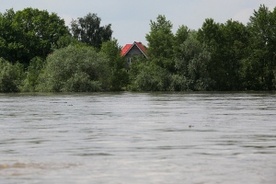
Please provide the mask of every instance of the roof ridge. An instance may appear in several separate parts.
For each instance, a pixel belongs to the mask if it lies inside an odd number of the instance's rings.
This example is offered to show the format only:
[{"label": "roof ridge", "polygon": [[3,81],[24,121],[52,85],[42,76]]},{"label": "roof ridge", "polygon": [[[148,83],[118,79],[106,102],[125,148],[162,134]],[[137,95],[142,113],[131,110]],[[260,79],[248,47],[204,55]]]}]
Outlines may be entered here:
[{"label": "roof ridge", "polygon": [[[134,42],[135,44],[138,48],[143,54],[147,59],[147,56],[145,52],[146,52],[146,47],[141,43],[143,42],[135,42],[137,41]],[[138,43],[138,44],[137,45],[137,43]]]},{"label": "roof ridge", "polygon": [[146,47],[141,43],[143,42],[139,42],[135,41],[131,44],[126,44],[121,50],[121,56],[125,56],[136,44],[136,46],[145,57],[147,58],[146,51]]}]

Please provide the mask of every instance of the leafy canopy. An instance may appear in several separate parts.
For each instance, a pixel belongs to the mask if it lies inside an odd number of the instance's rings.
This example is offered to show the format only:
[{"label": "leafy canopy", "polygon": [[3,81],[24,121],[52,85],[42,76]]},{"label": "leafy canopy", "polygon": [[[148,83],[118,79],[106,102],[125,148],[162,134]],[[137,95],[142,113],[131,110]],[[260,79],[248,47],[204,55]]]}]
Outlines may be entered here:
[{"label": "leafy canopy", "polygon": [[20,11],[14,12],[13,9],[7,10],[7,12],[3,14],[0,14],[0,56],[14,63],[18,61],[25,64],[27,66],[32,58],[39,57],[46,58],[48,54],[52,52],[54,47],[62,36],[69,35],[69,32],[65,24],[64,20],[59,17],[54,13],[50,13],[45,10],[40,10],[31,8],[27,8]]},{"label": "leafy canopy", "polygon": [[98,49],[100,49],[103,42],[105,42],[111,40],[112,32],[111,28],[111,24],[105,25],[106,26],[101,26],[101,19],[97,16],[98,15],[93,13],[93,14],[90,13],[88,14],[82,18],[78,18],[78,20],[73,20],[71,23],[71,30],[73,37],[74,37],[80,41],[88,44]]},{"label": "leafy canopy", "polygon": [[108,60],[103,56],[95,51],[92,47],[79,45],[75,46],[69,46],[65,48],[57,50],[47,58],[47,63],[43,72],[41,73],[39,81],[39,91],[60,92],[79,92],[102,91],[108,91],[110,84],[110,79],[109,75],[110,71],[110,67],[108,65]]}]

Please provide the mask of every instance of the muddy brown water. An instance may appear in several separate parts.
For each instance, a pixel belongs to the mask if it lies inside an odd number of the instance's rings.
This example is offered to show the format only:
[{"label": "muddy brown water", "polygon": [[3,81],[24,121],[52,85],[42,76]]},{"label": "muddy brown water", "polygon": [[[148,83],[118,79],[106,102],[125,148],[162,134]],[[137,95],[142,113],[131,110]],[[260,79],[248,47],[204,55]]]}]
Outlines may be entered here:
[{"label": "muddy brown water", "polygon": [[205,184],[242,184],[246,183],[255,184],[276,184],[276,93],[91,93],[89,94],[0,94],[0,183],[6,184],[23,183],[29,184],[42,183],[74,184],[105,183],[116,184],[123,183],[157,183],[172,184],[176,183]]}]

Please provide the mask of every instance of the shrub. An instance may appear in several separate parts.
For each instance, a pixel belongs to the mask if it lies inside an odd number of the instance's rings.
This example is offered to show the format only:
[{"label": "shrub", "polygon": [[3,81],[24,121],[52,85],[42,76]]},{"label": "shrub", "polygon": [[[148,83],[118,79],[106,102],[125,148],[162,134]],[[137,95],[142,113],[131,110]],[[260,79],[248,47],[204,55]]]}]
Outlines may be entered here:
[{"label": "shrub", "polygon": [[0,59],[0,92],[6,92],[4,93],[11,92],[19,92],[23,77],[24,77],[24,70],[22,65],[18,63],[14,64],[12,64],[5,60],[1,58]]},{"label": "shrub", "polygon": [[170,75],[168,71],[157,65],[153,63],[149,63],[145,64],[146,63],[142,63],[138,66],[131,68],[130,72],[131,80],[130,88],[131,90],[140,91],[165,91],[169,89],[170,79]]},{"label": "shrub", "polygon": [[36,87],[37,87],[39,81],[38,80],[39,75],[44,66],[44,60],[42,58],[36,57],[30,61],[30,65],[28,67],[26,74],[26,78],[24,79],[21,91],[28,92],[32,92],[36,91]]},{"label": "shrub", "polygon": [[58,92],[84,92],[109,90],[110,82],[110,69],[108,65],[108,60],[103,56],[97,53],[92,47],[86,46],[79,46],[81,45],[73,46],[72,45],[65,48],[57,50],[51,55],[47,57],[46,64],[45,68],[40,76],[40,83],[38,87],[39,91]]}]

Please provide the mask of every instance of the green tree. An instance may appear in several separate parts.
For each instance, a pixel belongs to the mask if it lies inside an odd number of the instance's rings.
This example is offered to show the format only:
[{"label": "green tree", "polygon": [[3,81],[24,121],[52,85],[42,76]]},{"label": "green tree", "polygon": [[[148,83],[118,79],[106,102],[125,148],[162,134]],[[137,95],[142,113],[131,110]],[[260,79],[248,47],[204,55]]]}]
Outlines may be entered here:
[{"label": "green tree", "polygon": [[15,12],[11,9],[6,12],[0,16],[0,47],[5,48],[1,53],[2,57],[12,62],[18,61],[28,66],[30,60],[35,57],[39,57],[46,58],[47,55],[53,51],[53,47],[62,36],[69,35],[69,32],[65,24],[64,20],[57,16],[56,14],[52,13],[51,14],[46,11],[42,11],[37,9],[29,8],[23,9],[25,10]]},{"label": "green tree", "polygon": [[151,62],[141,63],[143,62],[137,62],[133,63],[130,69],[130,79],[131,83],[130,84],[129,89],[135,91],[168,91],[169,89],[170,80],[170,76],[169,72],[165,69]]},{"label": "green tree", "polygon": [[214,82],[212,88],[214,90],[239,90],[243,89],[242,80],[242,67],[243,59],[247,56],[248,52],[248,44],[249,34],[247,28],[242,24],[236,21],[229,20],[226,24],[221,24],[215,23],[213,19],[206,19],[202,27],[199,31],[199,38],[200,42],[204,44],[208,51],[211,55],[211,59],[209,61],[207,65],[207,69],[211,78]]},{"label": "green tree", "polygon": [[110,75],[111,79],[111,90],[114,91],[119,91],[126,88],[127,85],[129,81],[128,74],[126,68],[126,64],[124,58],[122,58],[120,54],[121,50],[121,47],[119,47],[117,40],[112,40],[110,41],[105,42],[102,44],[101,53],[102,53],[108,58],[111,71]]},{"label": "green tree", "polygon": [[153,59],[156,64],[157,64],[163,68],[173,71],[174,69],[173,57],[174,53],[173,47],[174,45],[174,35],[172,31],[173,26],[171,22],[167,20],[165,16],[163,15],[159,15],[156,21],[150,21],[150,33],[146,35],[146,38],[148,42],[148,53],[149,57]]},{"label": "green tree", "polygon": [[105,91],[109,90],[110,86],[110,68],[108,64],[108,60],[103,56],[95,51],[92,47],[78,45],[74,46],[70,46],[55,51],[54,53],[47,57],[46,65],[44,69],[39,78],[38,91],[61,92],[80,92],[101,91]]},{"label": "green tree", "polygon": [[212,87],[210,87],[214,90],[227,90],[225,89],[225,85],[224,83],[226,79],[227,72],[225,71],[224,62],[222,58],[222,49],[221,45],[223,45],[225,41],[223,35],[222,29],[222,25],[218,23],[217,23],[212,19],[206,19],[201,29],[199,29],[198,34],[199,41],[206,47],[208,51],[211,55],[211,59],[209,61],[207,65],[207,69],[209,72],[210,77],[214,82]]},{"label": "green tree", "polygon": [[45,63],[44,64],[44,59],[37,57],[36,57],[31,60],[31,61],[26,72],[26,77],[23,82],[23,87],[22,85],[21,91],[28,92],[34,92],[38,90],[36,89],[39,84],[39,80],[38,79],[41,72],[43,68]]},{"label": "green tree", "polygon": [[74,37],[80,41],[88,44],[98,49],[100,49],[103,42],[105,42],[111,40],[112,34],[111,24],[109,24],[104,26],[100,26],[101,20],[97,15],[98,14],[94,14],[88,13],[85,17],[81,18],[78,18],[78,20],[73,20],[71,23],[71,31]]},{"label": "green tree", "polygon": [[182,57],[182,51],[180,47],[186,40],[188,38],[189,34],[191,31],[187,26],[181,25],[183,26],[180,26],[176,32],[175,37],[174,49],[175,57],[179,58]]},{"label": "green tree", "polygon": [[275,89],[276,81],[275,82],[276,60],[276,8],[271,12],[265,5],[261,5],[257,11],[255,9],[253,16],[250,17],[250,21],[248,25],[250,32],[250,48],[251,50],[250,55],[245,62],[246,77],[247,83],[247,88],[257,90],[271,90]]},{"label": "green tree", "polygon": [[14,62],[19,59],[16,58],[16,48],[19,47],[21,46],[13,42],[15,42],[15,37],[16,33],[14,29],[12,27],[13,20],[15,15],[15,13],[12,8],[8,10],[2,14],[0,12],[0,57],[4,58],[7,60],[14,61]]},{"label": "green tree", "polygon": [[193,31],[188,34],[188,36],[184,42],[178,46],[178,53],[175,59],[175,63],[176,73],[173,77],[173,81],[171,87],[172,90],[180,91],[185,90],[209,90],[212,83],[212,81],[209,76],[209,72],[207,70],[207,64],[210,60],[210,54],[204,46],[197,39],[197,32]]},{"label": "green tree", "polygon": [[11,92],[18,92],[20,91],[20,87],[22,83],[24,76],[23,66],[20,64],[19,63],[13,64],[1,58],[0,59],[0,92],[6,92],[4,93]]},{"label": "green tree", "polygon": [[246,26],[243,25],[243,24],[236,21],[228,20],[222,27],[222,31],[224,39],[224,43],[220,45],[221,49],[220,57],[223,62],[223,66],[225,73],[223,76],[225,81],[224,82],[224,89],[229,90],[244,90],[242,69],[243,67],[243,60],[248,56],[249,48],[248,50],[249,40],[249,32]]}]

